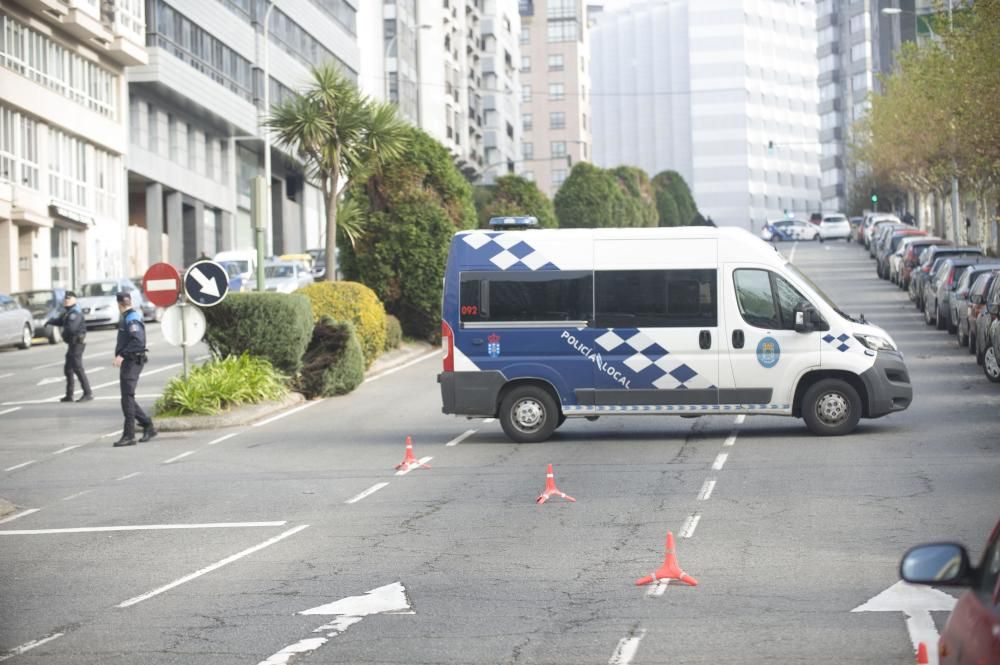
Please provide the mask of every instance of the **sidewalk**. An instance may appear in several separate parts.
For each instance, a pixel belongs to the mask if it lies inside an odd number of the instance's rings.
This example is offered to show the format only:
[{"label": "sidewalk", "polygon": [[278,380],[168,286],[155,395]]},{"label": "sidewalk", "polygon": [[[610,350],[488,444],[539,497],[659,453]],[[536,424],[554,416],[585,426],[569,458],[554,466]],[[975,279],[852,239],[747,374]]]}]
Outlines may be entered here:
[{"label": "sidewalk", "polygon": [[[207,430],[246,425],[303,403],[305,399],[303,395],[292,392],[282,400],[238,407],[220,414],[207,416],[194,415],[154,419],[158,430],[164,432],[199,430]],[[427,342],[419,341],[405,341],[399,348],[388,352],[379,357],[366,372],[366,380],[371,379],[435,351],[439,348]]]}]

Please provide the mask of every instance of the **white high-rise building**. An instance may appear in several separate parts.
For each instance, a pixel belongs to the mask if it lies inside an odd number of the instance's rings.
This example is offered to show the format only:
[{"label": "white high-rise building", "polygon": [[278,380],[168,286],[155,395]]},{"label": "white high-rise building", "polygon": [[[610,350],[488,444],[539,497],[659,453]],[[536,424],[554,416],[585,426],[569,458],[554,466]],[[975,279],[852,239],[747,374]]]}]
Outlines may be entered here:
[{"label": "white high-rise building", "polygon": [[653,175],[668,168],[680,172],[691,185],[699,210],[718,224],[760,229],[764,220],[790,214],[806,215],[820,209],[820,153],[816,45],[816,10],[813,4],[787,0],[657,0],[599,14],[592,30],[594,159],[599,166],[636,165]]},{"label": "white high-rise building", "polygon": [[520,27],[518,0],[485,0],[482,34],[484,52],[482,66],[483,81],[484,151],[485,164],[482,173],[482,182],[490,185],[498,176],[521,171],[520,70],[521,63],[519,39]]}]

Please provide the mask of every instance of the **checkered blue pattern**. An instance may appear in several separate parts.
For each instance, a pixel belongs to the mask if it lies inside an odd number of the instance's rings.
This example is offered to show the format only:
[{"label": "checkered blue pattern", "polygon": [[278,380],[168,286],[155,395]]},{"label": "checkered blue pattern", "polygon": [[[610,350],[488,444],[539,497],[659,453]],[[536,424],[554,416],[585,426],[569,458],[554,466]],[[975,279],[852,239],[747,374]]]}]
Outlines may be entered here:
[{"label": "checkered blue pattern", "polygon": [[463,240],[473,252],[472,256],[465,259],[465,264],[477,264],[490,263],[503,271],[519,271],[559,270],[557,266],[525,240],[526,232],[492,232],[478,231],[461,236]]},{"label": "checkered blue pattern", "polygon": [[851,336],[843,333],[836,337],[830,334],[828,334],[822,338],[825,342],[834,346],[839,352],[845,352],[851,348],[847,343]]},{"label": "checkered blue pattern", "polygon": [[609,329],[595,339],[596,345],[606,351],[626,355],[623,364],[635,373],[634,388],[649,385],[658,389],[689,389],[714,388],[705,377],[701,376],[696,370],[678,359],[643,332],[637,329]]}]

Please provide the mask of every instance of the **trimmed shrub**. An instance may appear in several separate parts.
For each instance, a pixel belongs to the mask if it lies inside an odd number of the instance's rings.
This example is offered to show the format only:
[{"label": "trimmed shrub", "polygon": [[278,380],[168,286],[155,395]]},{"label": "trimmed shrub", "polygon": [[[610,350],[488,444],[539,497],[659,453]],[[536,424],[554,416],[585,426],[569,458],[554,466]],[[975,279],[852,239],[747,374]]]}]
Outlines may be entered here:
[{"label": "trimmed shrub", "polygon": [[319,321],[323,316],[328,316],[337,321],[349,321],[353,323],[368,367],[386,349],[386,315],[384,307],[373,290],[363,284],[356,282],[324,282],[313,283],[295,292],[309,298],[314,321]]},{"label": "trimmed shrub", "polygon": [[161,416],[196,415],[213,415],[233,406],[278,399],[287,394],[285,379],[265,358],[252,356],[245,353],[211,361],[192,369],[186,380],[182,377],[175,377],[168,383],[161,398],[155,404],[154,415]]},{"label": "trimmed shrub", "polygon": [[346,394],[354,390],[364,379],[365,364],[364,356],[353,325],[349,322],[337,322],[328,316],[323,316],[315,325],[311,341],[303,358],[303,367],[297,382],[298,389],[309,398]]},{"label": "trimmed shrub", "polygon": [[313,321],[309,301],[304,296],[275,293],[250,292],[231,294],[216,306],[204,309],[207,322],[205,340],[214,355],[221,358],[244,353],[265,358],[279,371],[293,377],[301,367],[302,357],[312,335]]},{"label": "trimmed shrub", "polygon": [[558,226],[552,201],[541,191],[535,183],[520,176],[510,174],[497,178],[493,185],[475,187],[474,193],[480,228],[488,228],[490,218],[500,216],[536,216],[539,228],[554,228]]},{"label": "trimmed shrub", "polygon": [[392,315],[386,315],[386,342],[385,351],[398,348],[402,345],[403,333],[399,319]]}]

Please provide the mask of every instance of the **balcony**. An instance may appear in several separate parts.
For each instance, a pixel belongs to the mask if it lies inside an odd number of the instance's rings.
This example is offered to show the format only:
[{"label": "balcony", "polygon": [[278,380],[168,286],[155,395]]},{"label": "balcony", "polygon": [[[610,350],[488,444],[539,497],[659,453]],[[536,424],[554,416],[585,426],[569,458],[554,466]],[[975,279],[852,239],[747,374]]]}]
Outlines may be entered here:
[{"label": "balcony", "polygon": [[24,3],[27,9],[48,14],[50,16],[60,20],[66,15],[69,9],[66,3],[59,0],[31,0]]},{"label": "balcony", "polygon": [[114,38],[108,49],[110,56],[127,66],[143,65],[148,63],[148,59],[145,44],[145,21],[143,0],[104,0],[104,20],[106,24],[110,24]]},{"label": "balcony", "polygon": [[85,42],[94,41],[106,47],[112,42],[112,35],[102,22],[101,9],[97,0],[69,0],[68,12],[62,18],[62,25],[66,30]]}]

